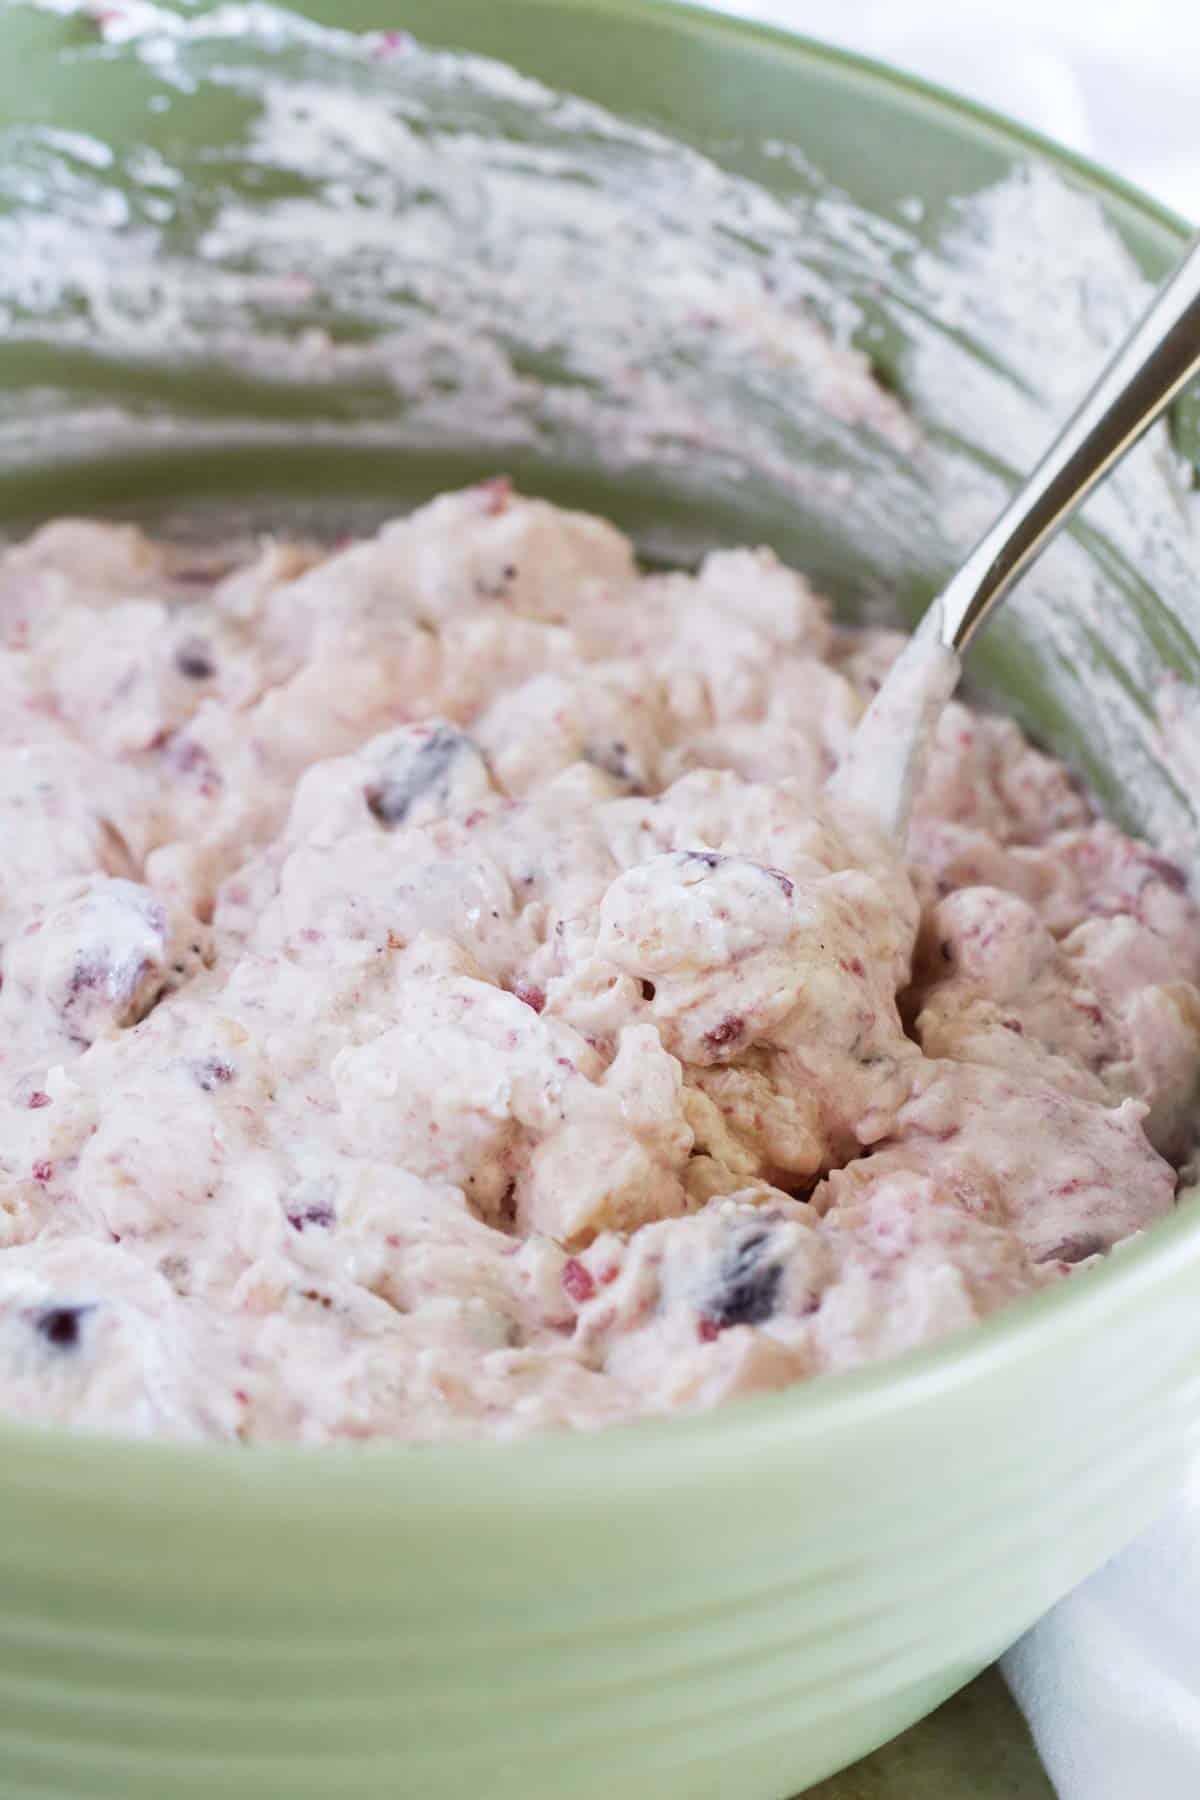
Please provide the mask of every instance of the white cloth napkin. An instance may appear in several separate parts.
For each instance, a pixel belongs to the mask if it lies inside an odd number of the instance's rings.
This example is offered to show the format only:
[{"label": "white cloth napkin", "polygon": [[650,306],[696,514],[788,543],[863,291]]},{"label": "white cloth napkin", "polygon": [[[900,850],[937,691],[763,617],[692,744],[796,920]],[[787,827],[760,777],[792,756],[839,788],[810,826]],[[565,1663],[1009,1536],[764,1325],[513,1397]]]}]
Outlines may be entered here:
[{"label": "white cloth napkin", "polygon": [[1009,0],[863,0],[704,0],[705,4],[811,35],[891,62],[998,109],[1120,173],[1190,219],[1200,218],[1200,133],[1197,129],[1196,70],[1200,63],[1200,8],[1180,0]]},{"label": "white cloth napkin", "polygon": [[1200,1492],[1194,1491],[1175,1505],[1166,1518],[1065,1599],[1008,1654],[1002,1665],[1005,1676],[1032,1729],[1044,1765],[1062,1800],[1197,1800],[1200,1795]]}]

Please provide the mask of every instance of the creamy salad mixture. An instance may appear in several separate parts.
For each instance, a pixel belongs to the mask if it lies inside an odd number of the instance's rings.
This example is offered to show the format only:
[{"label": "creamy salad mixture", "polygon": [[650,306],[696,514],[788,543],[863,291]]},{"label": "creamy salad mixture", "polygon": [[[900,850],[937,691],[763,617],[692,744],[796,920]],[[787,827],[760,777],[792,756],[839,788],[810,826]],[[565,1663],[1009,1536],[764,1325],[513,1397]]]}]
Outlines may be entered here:
[{"label": "creamy salad mixture", "polygon": [[825,786],[902,639],[836,630],[809,585],[763,550],[715,553],[696,574],[640,575],[627,541],[607,523],[517,496],[500,478],[438,500],[367,541],[330,549],[280,542],[229,558],[155,545],[134,528],[61,520],[0,558],[0,1407],[11,1415],[145,1435],[247,1439],[503,1437],[699,1407],[861,1363],[940,1337],[1084,1265],[1172,1208],[1200,1074],[1200,921],[1178,868],[1094,817],[1062,767],[1030,748],[1013,723],[949,706],[904,856]]}]

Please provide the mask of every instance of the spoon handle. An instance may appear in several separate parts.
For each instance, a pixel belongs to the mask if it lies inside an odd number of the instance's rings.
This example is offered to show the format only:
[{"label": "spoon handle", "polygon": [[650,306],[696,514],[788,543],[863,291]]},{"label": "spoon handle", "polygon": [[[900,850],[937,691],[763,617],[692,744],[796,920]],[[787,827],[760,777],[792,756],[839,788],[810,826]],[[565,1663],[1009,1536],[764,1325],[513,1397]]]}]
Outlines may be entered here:
[{"label": "spoon handle", "polygon": [[1071,517],[1080,503],[1200,369],[1200,240],[1198,236],[1179,266],[1040,462],[943,591],[941,598],[941,640],[946,647],[961,652],[987,616],[1058,529]]}]

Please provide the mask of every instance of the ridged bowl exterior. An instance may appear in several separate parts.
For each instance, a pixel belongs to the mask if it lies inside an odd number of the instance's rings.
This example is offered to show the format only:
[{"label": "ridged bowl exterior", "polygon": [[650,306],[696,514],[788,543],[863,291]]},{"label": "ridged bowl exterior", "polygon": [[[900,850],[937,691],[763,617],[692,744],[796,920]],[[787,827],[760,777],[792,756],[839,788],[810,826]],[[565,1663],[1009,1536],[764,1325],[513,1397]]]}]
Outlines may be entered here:
[{"label": "ridged bowl exterior", "polygon": [[[1167,1501],[1186,1468],[1200,1423],[1200,1224],[1193,1205],[1097,1271],[990,1322],[975,1333],[893,1365],[732,1407],[720,1415],[496,1449],[241,1452],[117,1443],[0,1427],[0,1794],[5,1800],[582,1800],[616,1793],[659,1800],[778,1800],[857,1757],[942,1700],[1126,1540]],[[657,59],[677,105],[722,105],[750,128],[766,87],[724,92],[717,79],[751,59],[778,106],[790,103],[852,192],[856,169],[843,116],[848,106],[908,120],[892,139],[909,188],[946,179],[946,143],[1002,161],[1023,149],[1017,134],[865,64],[629,0],[581,0],[555,16],[555,53],[585,88],[591,40],[602,25],[613,69],[635,65],[644,90]],[[414,9],[453,41],[532,57],[551,16],[538,0]],[[1147,263],[1169,251],[1171,225],[1127,195],[1117,197]],[[33,492],[9,476],[0,499],[11,517]],[[15,65],[0,73],[0,121]]]},{"label": "ridged bowl exterior", "polygon": [[863,1752],[945,1697],[1156,1512],[1185,1467],[1200,1417],[1200,1229],[1184,1214],[1071,1292],[1041,1297],[944,1350],[701,1420],[483,1452],[228,1455],[7,1432],[0,1505],[0,1792],[100,1800],[425,1795],[549,1800],[623,1792],[692,1800],[789,1794]]}]

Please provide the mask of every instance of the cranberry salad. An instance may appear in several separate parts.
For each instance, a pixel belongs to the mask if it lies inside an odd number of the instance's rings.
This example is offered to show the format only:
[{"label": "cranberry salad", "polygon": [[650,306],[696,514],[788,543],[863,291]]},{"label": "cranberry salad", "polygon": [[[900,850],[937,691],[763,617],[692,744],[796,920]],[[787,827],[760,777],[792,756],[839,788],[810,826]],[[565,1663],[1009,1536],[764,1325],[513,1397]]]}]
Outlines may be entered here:
[{"label": "cranberry salad", "polygon": [[763,550],[714,553],[696,574],[639,574],[627,540],[604,522],[517,496],[500,480],[442,498],[364,542],[334,549],[274,542],[239,560],[189,556],[125,527],[61,520],[0,558],[0,945],[0,1407],[10,1415],[142,1435],[236,1440],[497,1437],[701,1408],[928,1343],[1070,1273],[1172,1208],[1200,1069],[1200,921],[1178,869],[1095,817],[1062,768],[1029,747],[1013,723],[949,706],[905,855],[825,797],[828,779],[902,639],[836,630],[806,582]]}]

